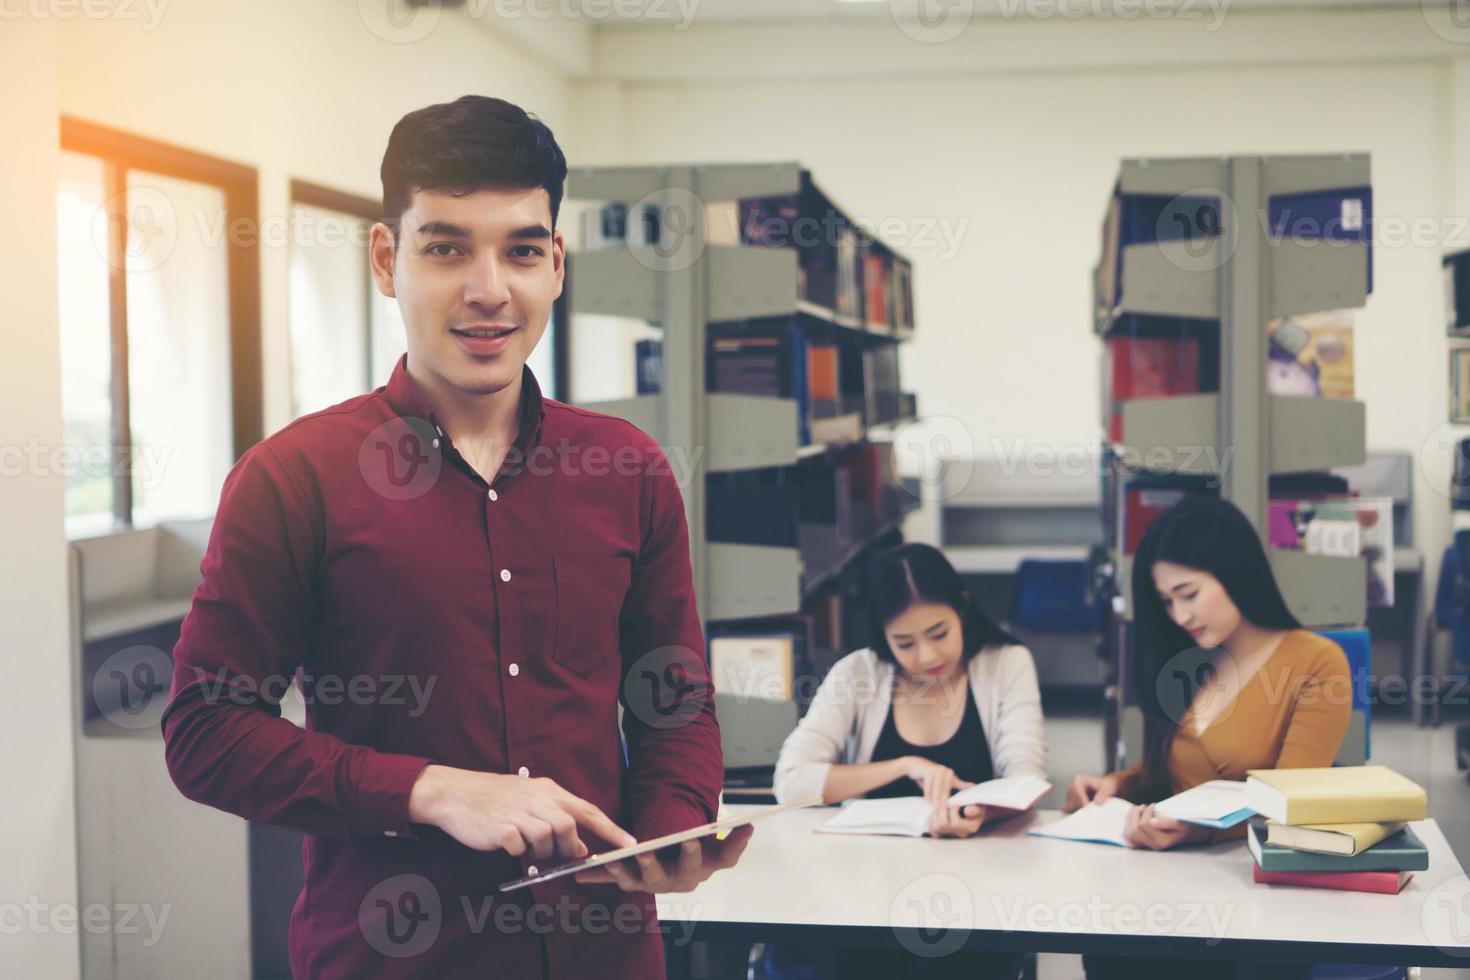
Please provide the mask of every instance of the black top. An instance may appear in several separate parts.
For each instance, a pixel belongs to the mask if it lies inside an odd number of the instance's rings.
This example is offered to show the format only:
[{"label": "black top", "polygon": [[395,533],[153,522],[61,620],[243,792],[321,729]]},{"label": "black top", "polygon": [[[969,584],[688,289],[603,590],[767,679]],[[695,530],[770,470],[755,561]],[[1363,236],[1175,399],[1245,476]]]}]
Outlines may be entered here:
[{"label": "black top", "polygon": [[[959,728],[947,741],[934,745],[922,746],[909,743],[897,731],[891,705],[883,728],[875,745],[871,761],[878,762],[905,756],[920,756],[952,769],[959,779],[977,783],[994,778],[993,761],[973,693],[966,688],[965,707]],[[922,790],[918,783],[905,776],[868,792],[866,798],[880,798],[922,795]]]}]

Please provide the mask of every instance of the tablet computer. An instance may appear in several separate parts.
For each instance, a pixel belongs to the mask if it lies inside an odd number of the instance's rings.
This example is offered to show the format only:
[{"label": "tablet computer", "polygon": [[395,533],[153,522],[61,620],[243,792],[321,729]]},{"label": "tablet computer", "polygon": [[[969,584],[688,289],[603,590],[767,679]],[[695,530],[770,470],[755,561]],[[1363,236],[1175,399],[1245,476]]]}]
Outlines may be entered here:
[{"label": "tablet computer", "polygon": [[736,816],[727,817],[716,821],[600,854],[593,855],[528,876],[512,880],[499,885],[499,891],[506,892],[540,882],[590,869],[694,839],[724,832],[780,812],[818,805],[822,802],[819,795],[783,804],[768,806]]}]

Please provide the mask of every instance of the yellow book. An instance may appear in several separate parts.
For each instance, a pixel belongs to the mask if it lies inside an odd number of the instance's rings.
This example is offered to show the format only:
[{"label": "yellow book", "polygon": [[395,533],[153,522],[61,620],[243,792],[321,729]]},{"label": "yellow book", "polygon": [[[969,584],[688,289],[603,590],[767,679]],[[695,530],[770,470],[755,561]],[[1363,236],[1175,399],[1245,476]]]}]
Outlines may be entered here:
[{"label": "yellow book", "polygon": [[1423,788],[1386,766],[1362,766],[1298,769],[1248,770],[1245,805],[1263,816],[1282,824],[1301,825],[1407,821],[1423,819],[1427,813],[1427,796]]},{"label": "yellow book", "polygon": [[1368,822],[1333,824],[1320,824],[1296,826],[1272,822],[1267,823],[1267,843],[1279,845],[1301,851],[1342,856],[1354,856],[1402,830],[1407,824],[1402,821],[1387,822]]}]

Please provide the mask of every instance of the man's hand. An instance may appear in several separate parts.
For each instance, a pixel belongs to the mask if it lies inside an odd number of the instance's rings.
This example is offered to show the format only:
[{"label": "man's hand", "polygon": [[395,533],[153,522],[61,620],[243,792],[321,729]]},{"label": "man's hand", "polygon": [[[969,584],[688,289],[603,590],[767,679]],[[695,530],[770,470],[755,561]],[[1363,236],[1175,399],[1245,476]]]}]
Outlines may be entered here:
[{"label": "man's hand", "polygon": [[413,822],[436,826],[467,847],[482,851],[501,850],[518,857],[529,851],[537,860],[558,856],[576,860],[590,852],[578,835],[578,826],[617,847],[629,846],[637,840],[592,804],[568,792],[551,779],[489,773],[431,765],[422,772],[411,790],[408,815]]},{"label": "man's hand", "polygon": [[1090,803],[1101,803],[1116,795],[1118,790],[1118,780],[1112,776],[1096,776],[1083,774],[1075,777],[1061,808],[1063,813],[1071,813]]},{"label": "man's hand", "polygon": [[669,846],[670,857],[662,857],[664,851],[643,854],[578,873],[574,876],[577,882],[585,884],[614,883],[626,892],[640,892],[661,893],[690,891],[717,871],[735,866],[755,829],[747,824],[733,829],[724,840],[709,836]]},{"label": "man's hand", "polygon": [[1205,843],[1209,837],[1208,828],[1185,823],[1157,814],[1153,804],[1131,807],[1126,819],[1124,836],[1130,847],[1163,850],[1186,844]]}]

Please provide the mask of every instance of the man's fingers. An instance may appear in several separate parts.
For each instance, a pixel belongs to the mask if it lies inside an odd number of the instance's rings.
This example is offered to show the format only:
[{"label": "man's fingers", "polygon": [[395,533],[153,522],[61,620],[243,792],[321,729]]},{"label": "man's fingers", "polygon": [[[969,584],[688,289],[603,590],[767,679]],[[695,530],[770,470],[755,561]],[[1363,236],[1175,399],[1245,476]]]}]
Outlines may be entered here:
[{"label": "man's fingers", "polygon": [[632,846],[637,843],[637,839],[614,822],[592,803],[573,796],[573,802],[569,804],[569,810],[581,826],[585,827],[601,838],[618,847]]},{"label": "man's fingers", "polygon": [[533,856],[540,859],[548,858],[554,855],[555,839],[549,824],[530,813],[522,813],[515,824]]},{"label": "man's fingers", "polygon": [[559,801],[552,799],[535,802],[528,808],[528,816],[546,825],[550,834],[550,844],[554,849],[554,853],[575,859],[586,856],[589,849],[577,834],[577,824],[573,815]]},{"label": "man's fingers", "polygon": [[636,856],[639,873],[643,883],[649,891],[656,892],[667,890],[668,876],[657,853],[643,853]]}]

